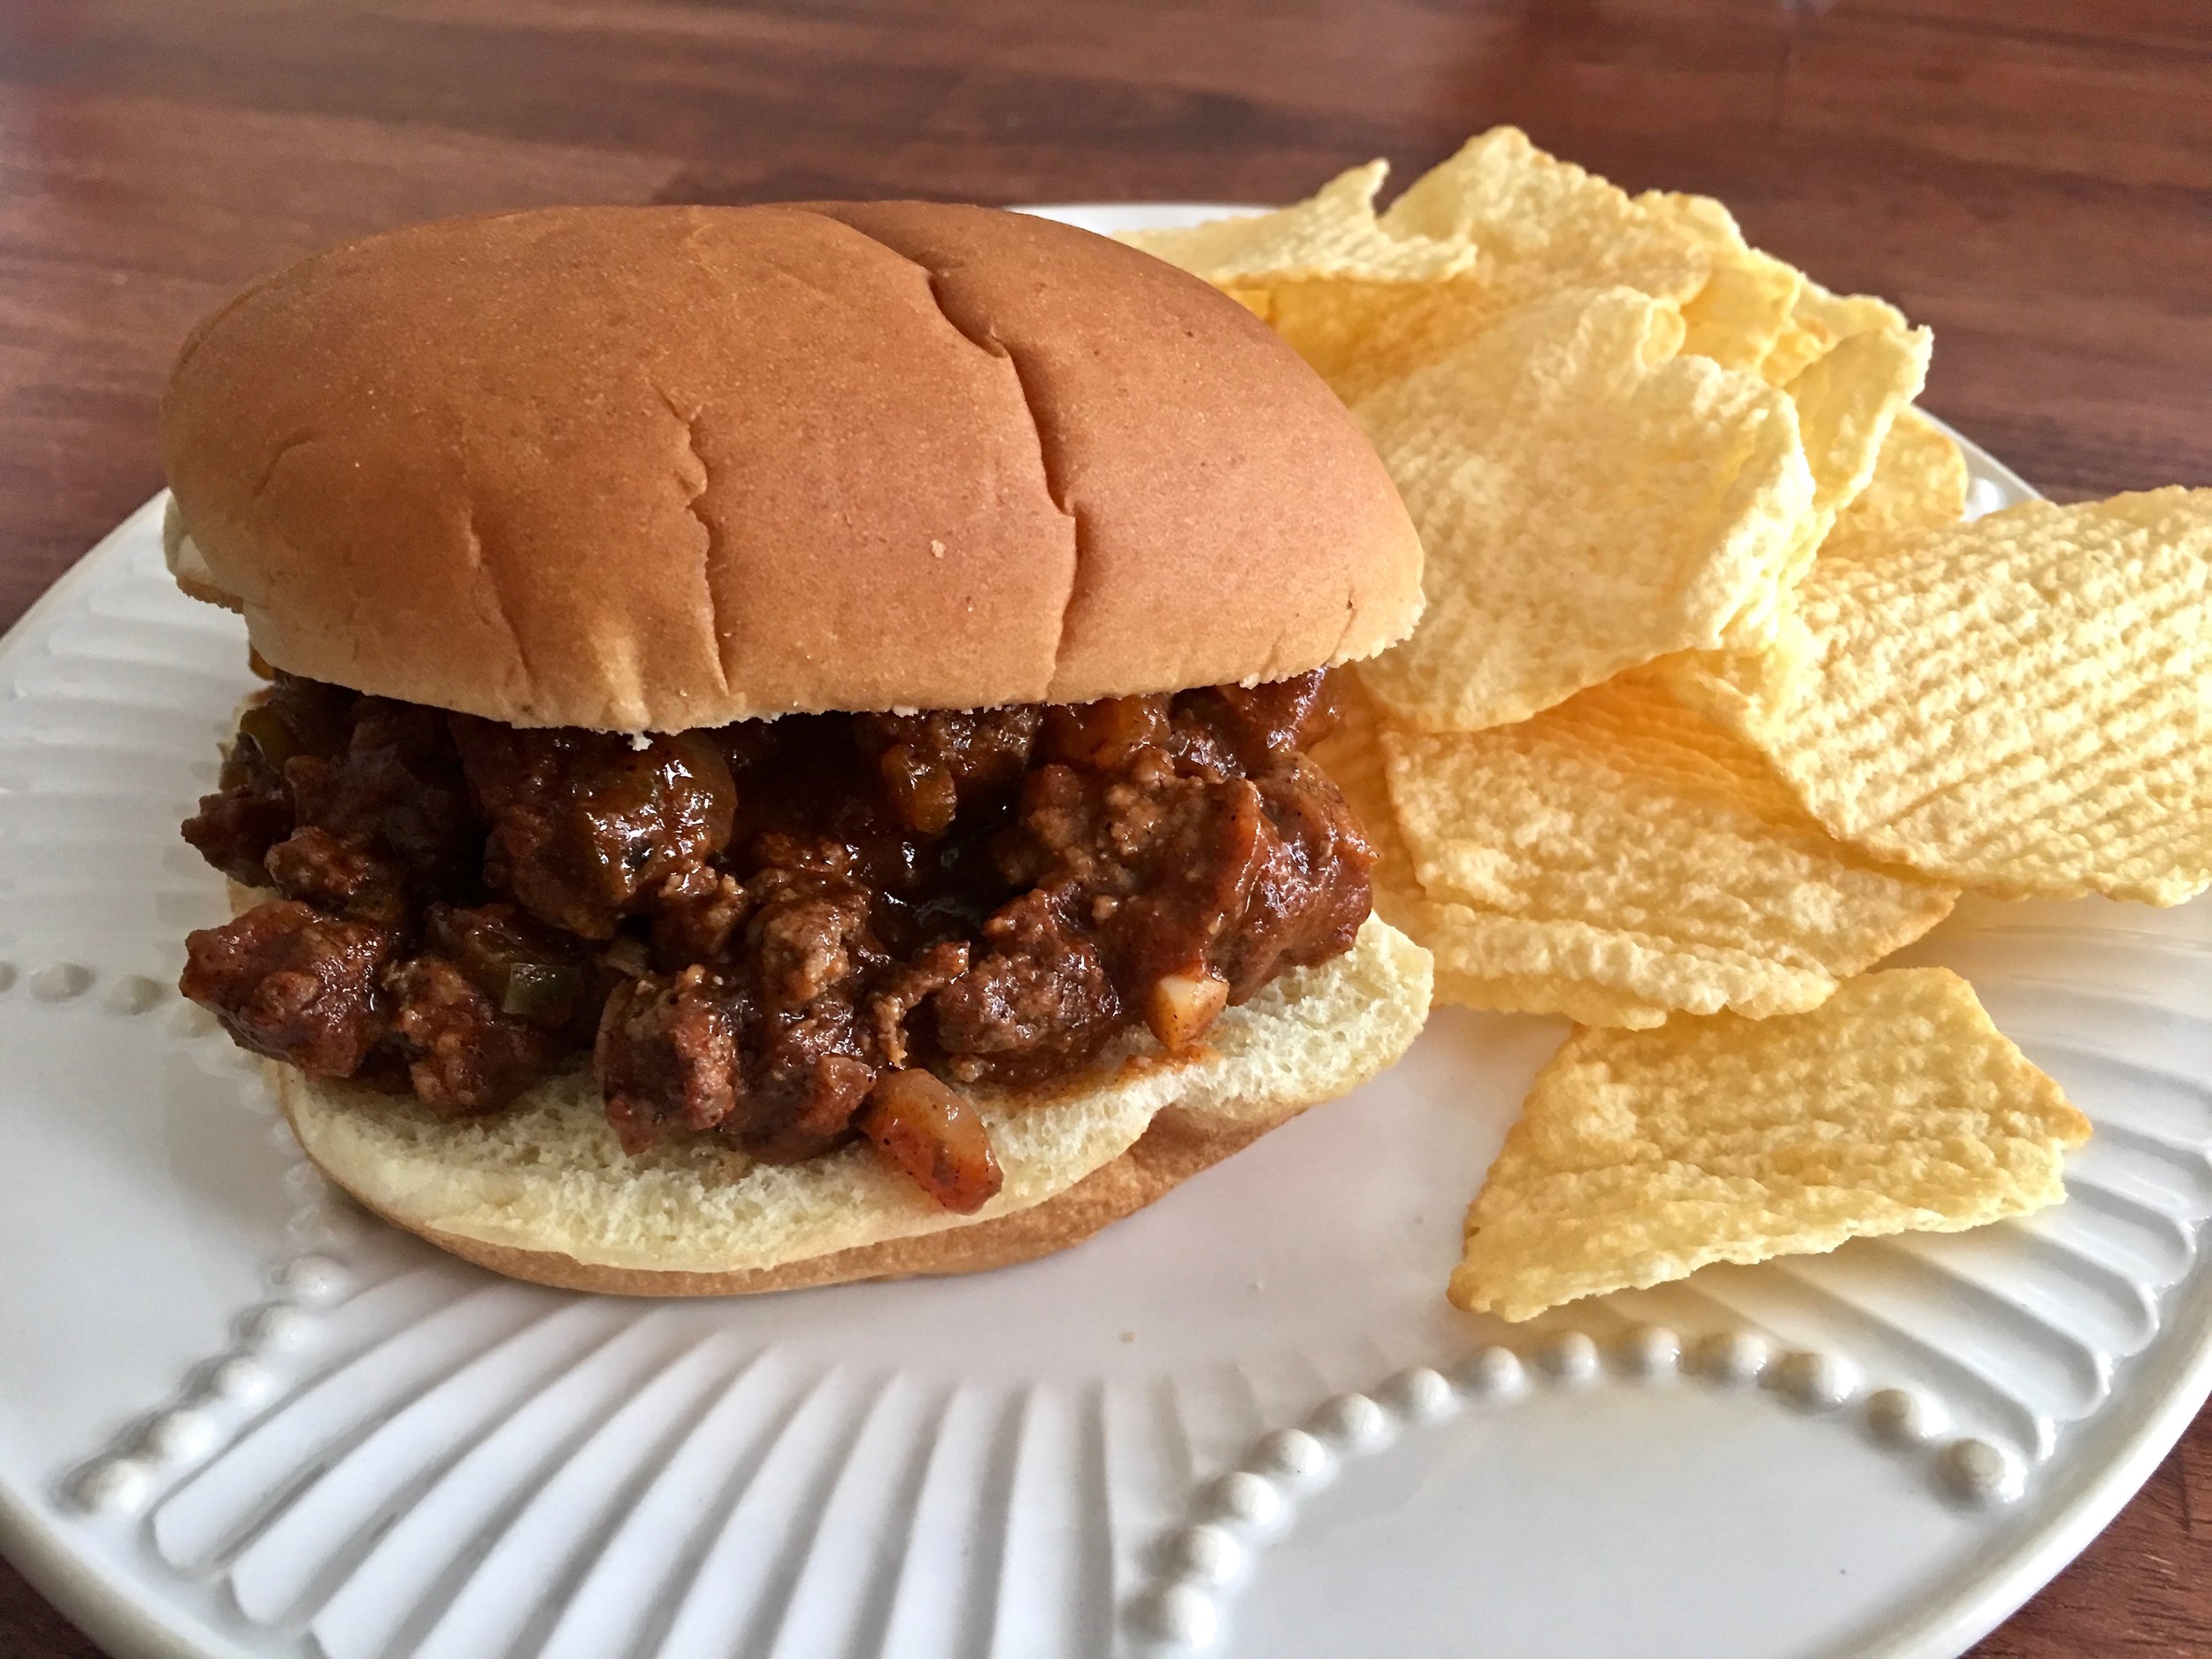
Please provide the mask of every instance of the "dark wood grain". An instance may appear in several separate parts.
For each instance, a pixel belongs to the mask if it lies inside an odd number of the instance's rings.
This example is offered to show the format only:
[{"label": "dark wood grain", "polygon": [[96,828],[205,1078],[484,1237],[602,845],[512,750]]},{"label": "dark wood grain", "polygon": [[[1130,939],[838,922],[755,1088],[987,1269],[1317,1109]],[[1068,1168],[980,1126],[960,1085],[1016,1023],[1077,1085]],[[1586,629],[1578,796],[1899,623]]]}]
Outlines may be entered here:
[{"label": "dark wood grain", "polygon": [[[2062,497],[2212,477],[2212,7],[2196,0],[1294,0],[1170,5],[1045,0],[818,0],[723,5],[667,0],[4,0],[0,4],[0,625],[160,482],[150,423],[169,357],[189,323],[250,275],[338,238],[430,214],[537,203],[908,194],[997,202],[1128,198],[1283,199],[1377,153],[1411,173],[1501,119],[1630,185],[1697,188],[1729,201],[1753,237],[1830,284],[1889,294],[1938,333],[1928,403]],[[2201,1418],[2147,1488],[2074,1566],[1977,1651],[1985,1659],[2212,1654],[2212,1419]],[[90,1659],[97,1651],[0,1565],[0,1651],[14,1659]]]}]

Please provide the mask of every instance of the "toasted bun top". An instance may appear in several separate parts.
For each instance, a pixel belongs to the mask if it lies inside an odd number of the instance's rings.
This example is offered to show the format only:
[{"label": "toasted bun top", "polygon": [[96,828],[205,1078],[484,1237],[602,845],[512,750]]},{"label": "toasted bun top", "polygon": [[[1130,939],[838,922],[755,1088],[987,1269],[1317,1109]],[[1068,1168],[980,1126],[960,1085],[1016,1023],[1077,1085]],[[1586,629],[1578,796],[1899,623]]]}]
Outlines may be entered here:
[{"label": "toasted bun top", "polygon": [[266,660],[298,674],[519,724],[670,730],[778,713],[1065,701],[1281,677],[1375,652],[1409,631],[1420,605],[1418,541],[1378,457],[1321,381],[1259,321],[1201,281],[1111,240],[1038,219],[976,207],[881,202],[736,208],[575,208],[437,221],[333,250],[259,282],[199,326],[181,350],[162,410],[162,449],[188,541],[176,561],[191,591],[236,603]]}]

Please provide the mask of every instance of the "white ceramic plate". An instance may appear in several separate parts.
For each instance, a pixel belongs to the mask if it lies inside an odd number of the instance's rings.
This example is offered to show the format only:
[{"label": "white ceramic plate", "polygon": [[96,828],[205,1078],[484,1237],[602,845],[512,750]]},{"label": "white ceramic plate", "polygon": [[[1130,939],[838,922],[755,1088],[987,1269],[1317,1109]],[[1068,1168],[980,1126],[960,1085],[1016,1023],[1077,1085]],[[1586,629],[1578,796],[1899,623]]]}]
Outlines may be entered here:
[{"label": "white ceramic plate", "polygon": [[[676,1659],[737,1655],[1056,1659],[1178,1642],[1240,1655],[1754,1656],[1949,1655],[1965,1647],[2060,1567],[2131,1494],[2190,1418],[2212,1379],[2212,1279],[2197,1253],[2212,1189],[2212,910],[1972,903],[1912,954],[1970,974],[1995,1018],[2097,1122],[2061,1210],[1967,1235],[1879,1241],[1578,1306],[1530,1328],[1458,1316],[1440,1298],[1463,1210],[1560,1023],[1442,1011],[1406,1063],[1072,1252],[995,1274],[695,1305],[582,1298],[502,1282],[368,1222],[301,1163],[252,1064],[173,993],[184,931],[221,914],[219,884],[176,836],[247,678],[239,624],[178,596],[161,570],[156,502],[96,548],[0,645],[0,1546],[69,1613],[127,1659]],[[1978,509],[2024,497],[2025,486],[1971,448]],[[1090,224],[1160,221],[1164,209],[1068,211]]]}]

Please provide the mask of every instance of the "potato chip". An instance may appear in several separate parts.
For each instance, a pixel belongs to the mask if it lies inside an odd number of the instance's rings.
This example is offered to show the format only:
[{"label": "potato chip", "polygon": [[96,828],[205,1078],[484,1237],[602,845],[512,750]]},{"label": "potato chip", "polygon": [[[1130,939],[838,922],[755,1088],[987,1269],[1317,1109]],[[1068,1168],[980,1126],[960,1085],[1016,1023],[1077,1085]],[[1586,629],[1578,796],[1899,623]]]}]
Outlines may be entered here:
[{"label": "potato chip", "polygon": [[1969,482],[1965,460],[1958,444],[1932,421],[1915,409],[1901,410],[1885,441],[1868,486],[1839,518],[1820,546],[1818,557],[1878,557],[1909,531],[1955,526],[1963,515]]},{"label": "potato chip", "polygon": [[1609,244],[1596,265],[1579,265],[1563,248],[1571,238],[1545,238],[1543,257],[1531,259],[1525,238],[1501,234],[1497,220],[1470,217],[1455,234],[1471,239],[1484,257],[1470,275],[1431,282],[1380,281],[1341,277],[1277,280],[1261,294],[1247,288],[1242,295],[1349,403],[1470,342],[1515,305],[1570,288],[1652,282],[1662,298],[1689,285],[1684,273],[1705,257],[1708,278],[1683,306],[1686,351],[1755,372],[1789,316],[1801,280],[1793,269],[1748,247],[1725,208],[1707,197],[1650,194],[1630,202],[1606,182],[1549,160],[1516,135],[1509,150],[1493,135],[1438,171],[1448,175],[1471,153],[1523,170],[1576,181],[1566,189],[1525,191],[1525,211],[1572,219],[1592,198],[1670,242],[1677,251],[1638,261],[1619,259]]},{"label": "potato chip", "polygon": [[1423,895],[1390,803],[1380,736],[1385,720],[1355,679],[1346,676],[1340,685],[1341,718],[1336,730],[1310,752],[1340,789],[1365,828],[1377,856],[1370,875],[1374,913],[1400,932],[1440,941],[1453,960],[1435,958],[1435,999],[1478,1008],[1550,1007],[1593,1010],[1573,1016],[1593,1024],[1654,1025],[1664,1018],[1665,1010],[1628,1002],[1593,987],[1534,985],[1517,1001],[1509,999],[1494,971],[1486,979],[1481,971],[1494,966],[1470,957],[1463,964],[1456,953],[1463,931],[1482,920],[1468,906],[1436,903]]},{"label": "potato chip", "polygon": [[1463,1259],[1450,1278],[1449,1298],[1460,1307],[1517,1321],[1577,1298],[1679,1279],[1704,1264],[1830,1250],[1848,1239],[1916,1230],[1960,1231],[2062,1200],[2062,1152],[2087,1140],[2091,1125],[1990,1022],[1968,983],[1946,969],[1881,972],[1847,982],[1816,1010],[1760,1022],[1729,1015],[1678,1019],[1654,1032],[1577,1031],[1541,1071],[1468,1215]]},{"label": "potato chip", "polygon": [[1263,288],[1226,287],[1223,291],[1243,305],[1263,321],[1271,323],[1274,306],[1272,290]]},{"label": "potato chip", "polygon": [[1887,302],[1868,295],[1839,296],[1806,279],[1793,306],[1790,323],[1780,334],[1760,371],[1772,384],[1786,384],[1813,361],[1850,335],[1881,329],[1905,332],[1910,327],[1901,312]]},{"label": "potato chip", "polygon": [[1793,317],[1783,326],[1762,362],[1758,371],[1770,383],[1785,386],[1832,343]]},{"label": "potato chip", "polygon": [[1457,153],[1416,180],[1379,219],[1382,229],[1394,234],[1481,250],[1485,280],[1526,299],[1572,288],[1622,285],[1656,297],[1688,302],[1706,284],[1712,269],[1709,227],[1651,210],[1597,175],[1539,150],[1518,129],[1501,127],[1471,139]]},{"label": "potato chip", "polygon": [[1814,481],[1813,505],[1774,581],[1732,620],[1719,650],[1698,649],[1670,657],[1659,668],[1660,675],[1680,699],[1740,733],[1771,713],[1809,655],[1805,633],[1791,618],[1794,590],[1838,521],[1869,486],[1897,419],[1924,383],[1932,342],[1928,331],[1879,326],[1850,334],[1801,372],[1786,388],[1798,415],[1801,435]]},{"label": "potato chip", "polygon": [[1493,325],[1511,304],[1506,296],[1470,278],[1419,285],[1317,278],[1286,281],[1266,290],[1261,314],[1348,405],[1470,343]]},{"label": "potato chip", "polygon": [[1663,687],[1678,702],[1741,740],[1754,742],[1809,666],[1811,652],[1810,637],[1792,604],[1782,607],[1780,616],[1765,618],[1770,632],[1764,641],[1742,648],[1685,651],[1655,660],[1639,672]]},{"label": "potato chip", "polygon": [[1337,729],[1311,751],[1361,818],[1378,856],[1370,875],[1375,914],[1407,935],[1433,941],[1435,999],[1476,1008],[1556,1010],[1590,1024],[1651,1025],[1664,1020],[1666,1010],[1640,1003],[1596,986],[1549,979],[1540,972],[1519,976],[1501,964],[1500,953],[1481,931],[1490,920],[1467,905],[1433,902],[1422,891],[1391,806],[1380,740],[1385,720],[1355,680],[1348,677],[1342,687],[1343,717]]},{"label": "potato chip", "polygon": [[1728,210],[1710,198],[1688,195],[1648,193],[1634,199],[1642,210],[1705,245],[1713,261],[1707,282],[1682,307],[1686,330],[1684,351],[1709,357],[1725,367],[1759,372],[1790,319],[1803,280],[1800,273],[1784,262],[1748,246]]},{"label": "potato chip", "polygon": [[1334,729],[1310,750],[1311,757],[1338,787],[1366,830],[1378,858],[1371,874],[1377,913],[1402,931],[1407,931],[1392,913],[1402,914],[1423,898],[1409,855],[1397,827],[1390,799],[1382,741],[1385,719],[1356,680],[1349,675],[1337,675],[1339,718]]},{"label": "potato chip", "polygon": [[1709,197],[1655,193],[1632,198],[1601,178],[1543,154],[1514,128],[1484,134],[1415,184],[1379,222],[1371,204],[1386,172],[1380,161],[1342,173],[1314,196],[1276,212],[1183,229],[1124,233],[1121,239],[1217,282],[1281,333],[1348,403],[1467,343],[1511,307],[1572,288],[1623,285],[1683,303],[1689,353],[1758,373],[1792,317],[1802,279],[1792,267],[1747,246],[1728,210]]},{"label": "potato chip", "polygon": [[1585,693],[1525,722],[1476,733],[1426,734],[1386,726],[1379,733],[1394,824],[1429,910],[1394,921],[1439,954],[1455,999],[1484,1007],[1568,1014],[1587,1024],[1655,1025],[1671,1010],[1775,1015],[1816,1007],[1845,979],[1924,933],[1950,911],[1956,893],[1876,863],[1830,838],[1774,778],[1762,757],[1634,676]]},{"label": "potato chip", "polygon": [[1769,606],[1751,606],[1736,622],[1731,642],[1732,649],[1760,649],[1772,634],[1776,620],[1837,518],[1856,498],[1870,480],[1896,415],[1916,396],[1924,382],[1932,346],[1930,331],[1879,327],[1849,334],[1801,371],[1786,388],[1796,410],[1801,438],[1814,482],[1812,508],[1778,580],[1766,592]]},{"label": "potato chip", "polygon": [[1118,238],[1228,289],[1264,288],[1293,279],[1340,276],[1370,281],[1428,283],[1466,275],[1476,269],[1480,254],[1469,245],[1386,232],[1379,227],[1372,202],[1388,171],[1388,163],[1378,160],[1341,173],[1310,198],[1278,211],[1254,216],[1218,219],[1190,227],[1125,232]]},{"label": "potato chip", "polygon": [[1793,319],[1821,339],[1824,349],[1852,334],[1880,329],[1904,331],[1910,326],[1902,313],[1886,300],[1870,295],[1838,295],[1809,279],[1804,283],[1793,310]]},{"label": "potato chip", "polygon": [[1814,480],[1815,525],[1823,534],[1868,486],[1897,415],[1917,396],[1924,382],[1932,344],[1928,329],[1877,328],[1845,337],[1787,383]]},{"label": "potato chip", "polygon": [[1665,1023],[1670,1010],[1594,982],[1562,977],[1557,938],[1530,931],[1517,935],[1499,926],[1497,918],[1468,906],[1424,900],[1400,930],[1410,937],[1418,926],[1433,959],[1433,1002],[1491,1011],[1558,1014],[1586,1026],[1647,1030]]},{"label": "potato chip", "polygon": [[1840,838],[1949,881],[2002,896],[2103,895],[2172,905],[2212,884],[2212,491],[2174,488],[2071,507],[2031,502],[1953,528],[1911,533],[1868,557],[1817,561],[1797,595],[1809,652],[1783,700],[1750,733],[1815,817]]},{"label": "potato chip", "polygon": [[1517,310],[1458,352],[1363,399],[1354,411],[1390,469],[1425,543],[1428,609],[1413,639],[1362,667],[1364,682],[1394,716],[1431,730],[1474,730],[1521,718],[1666,651],[1719,645],[1732,619],[1761,603],[1800,536],[1813,489],[1789,398],[1753,376],[1730,373],[1702,358],[1674,357],[1683,328],[1674,307],[1624,288],[1571,292]]}]

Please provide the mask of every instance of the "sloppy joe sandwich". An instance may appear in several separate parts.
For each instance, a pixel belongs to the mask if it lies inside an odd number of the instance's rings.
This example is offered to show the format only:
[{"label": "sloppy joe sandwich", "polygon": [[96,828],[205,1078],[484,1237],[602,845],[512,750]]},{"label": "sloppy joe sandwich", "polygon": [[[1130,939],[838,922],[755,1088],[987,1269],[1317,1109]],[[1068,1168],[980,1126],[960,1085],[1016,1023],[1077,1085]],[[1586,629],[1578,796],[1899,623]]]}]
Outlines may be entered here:
[{"label": "sloppy joe sandwich", "polygon": [[314,1162],[374,1211],[465,1257],[543,1283],[650,1294],[718,1294],[1002,1264],[1071,1243],[1398,1056],[1426,1012],[1428,956],[1370,913],[1370,841],[1310,749],[1332,722],[1332,670],[1407,636],[1421,607],[1419,542],[1376,454],[1317,375],[1237,302],[1146,254],[1063,226],[985,209],[887,203],[545,211],[426,224],[329,251],[249,288],[185,343],[162,411],[172,569],[188,593],[239,610],[265,673],[184,837],[233,883],[235,918],[190,935],[181,988],[273,1066],[289,1121]]}]

